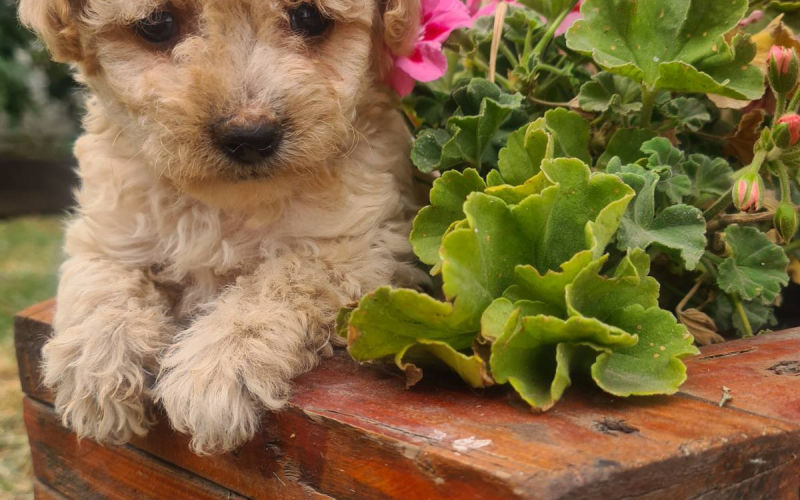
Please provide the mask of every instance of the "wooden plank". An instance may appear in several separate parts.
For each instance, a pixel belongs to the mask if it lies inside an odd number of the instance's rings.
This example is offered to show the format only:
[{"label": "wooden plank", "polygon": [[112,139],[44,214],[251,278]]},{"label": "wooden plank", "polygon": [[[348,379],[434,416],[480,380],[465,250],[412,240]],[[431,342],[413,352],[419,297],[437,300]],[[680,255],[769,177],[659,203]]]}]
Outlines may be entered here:
[{"label": "wooden plank", "polygon": [[50,391],[41,386],[41,374],[40,370],[41,360],[41,350],[45,342],[52,334],[52,322],[55,309],[55,300],[51,299],[29,308],[16,315],[14,322],[16,355],[17,359],[22,390],[29,396],[41,401],[52,402],[53,396]]},{"label": "wooden plank", "polygon": [[[554,500],[605,499],[798,499],[800,495],[800,427],[790,405],[759,407],[745,403],[755,400],[773,375],[757,368],[773,355],[783,359],[796,349],[797,331],[757,338],[763,359],[752,363],[751,381],[730,385],[740,406],[718,407],[720,384],[740,356],[713,357],[720,347],[704,350],[704,355],[689,362],[691,377],[707,381],[688,384],[684,397],[617,399],[586,386],[573,387],[555,409],[542,415],[534,413],[501,387],[474,394],[453,378],[431,375],[411,391],[404,390],[401,380],[392,372],[361,366],[341,355],[325,361],[318,369],[299,379],[288,410],[269,417],[255,440],[233,454],[202,459],[188,452],[188,439],[174,434],[163,420],[147,438],[133,444],[138,448],[236,492],[255,499],[287,498],[396,499],[404,500],[457,498]],[[30,359],[23,365],[32,381],[38,376],[37,347],[47,329],[47,308],[34,310],[18,321],[17,344]],[[50,396],[31,383],[24,385],[30,396],[50,401]]]},{"label": "wooden plank", "polygon": [[50,486],[46,485],[39,480],[38,479],[34,479],[33,489],[34,493],[34,500],[73,500],[64,496],[53,489]]},{"label": "wooden plank", "polygon": [[68,498],[86,500],[245,500],[240,496],[179,469],[165,464],[129,447],[103,447],[89,440],[78,442],[72,434],[62,427],[51,408],[27,398],[24,404],[24,414],[32,452],[34,472],[41,482],[58,487],[59,492]]},{"label": "wooden plank", "polygon": [[714,402],[721,401],[723,386],[729,388],[733,399],[727,402],[726,406],[800,425],[800,328],[776,334],[768,334],[749,339],[710,346],[703,349],[702,355],[694,358],[688,363],[688,380],[681,390],[682,394]]}]

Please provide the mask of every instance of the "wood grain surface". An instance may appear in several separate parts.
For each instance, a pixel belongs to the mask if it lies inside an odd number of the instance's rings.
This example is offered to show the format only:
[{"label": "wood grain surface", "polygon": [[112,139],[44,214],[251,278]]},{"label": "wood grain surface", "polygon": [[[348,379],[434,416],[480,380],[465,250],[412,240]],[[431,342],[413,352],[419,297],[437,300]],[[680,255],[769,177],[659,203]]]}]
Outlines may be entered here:
[{"label": "wood grain surface", "polygon": [[[688,363],[690,378],[678,396],[622,399],[604,394],[586,383],[572,387],[551,412],[536,414],[505,388],[473,392],[448,375],[429,373],[422,383],[408,391],[397,373],[380,367],[360,366],[340,353],[298,380],[287,410],[267,417],[257,438],[232,454],[200,458],[188,451],[188,438],[172,431],[164,417],[146,438],[119,448],[105,448],[86,440],[80,443],[62,427],[51,408],[52,394],[38,385],[41,344],[49,337],[54,303],[49,302],[24,311],[16,320],[16,343],[23,387],[27,395],[25,410],[38,481],[37,498],[49,500],[59,494],[68,499],[257,499],[422,500],[449,499],[610,500],[646,499],[683,500],[800,500],[800,331],[783,332],[706,348]],[[734,398],[720,407],[723,386]]]}]

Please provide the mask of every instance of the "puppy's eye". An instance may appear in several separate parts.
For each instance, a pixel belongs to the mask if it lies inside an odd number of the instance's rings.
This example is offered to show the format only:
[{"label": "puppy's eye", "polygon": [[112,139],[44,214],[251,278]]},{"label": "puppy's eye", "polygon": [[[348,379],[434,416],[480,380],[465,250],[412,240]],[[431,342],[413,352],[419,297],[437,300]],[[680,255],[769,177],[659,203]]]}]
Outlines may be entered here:
[{"label": "puppy's eye", "polygon": [[292,31],[305,37],[316,37],[322,35],[332,23],[330,19],[325,17],[316,7],[308,3],[304,3],[297,6],[289,11],[290,23]]},{"label": "puppy's eye", "polygon": [[161,44],[171,41],[178,36],[179,30],[178,24],[174,17],[171,13],[164,11],[159,11],[151,14],[146,18],[136,22],[134,27],[136,34],[150,43]]}]

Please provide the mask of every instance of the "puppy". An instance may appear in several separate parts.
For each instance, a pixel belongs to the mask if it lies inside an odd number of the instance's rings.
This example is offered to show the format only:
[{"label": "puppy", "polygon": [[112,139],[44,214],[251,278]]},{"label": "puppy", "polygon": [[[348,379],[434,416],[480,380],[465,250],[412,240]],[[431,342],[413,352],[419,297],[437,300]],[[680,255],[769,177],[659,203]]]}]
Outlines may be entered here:
[{"label": "puppy", "polygon": [[330,353],[332,324],[338,309],[382,284],[412,286],[423,279],[410,263],[409,220],[415,209],[408,156],[410,137],[391,91],[381,83],[390,69],[391,54],[408,53],[418,33],[419,0],[21,0],[20,18],[40,35],[56,60],[72,63],[90,92],[84,134],[75,145],[83,185],[77,194],[78,211],[68,225],[53,339],[44,346],[44,384],[56,390],[56,409],[77,435],[116,445],[146,434],[153,421],[151,402],[160,403],[175,430],[192,435],[191,447],[200,454],[229,451],[253,437],[266,410],[280,410],[289,396],[291,379],[315,366],[321,356]]}]

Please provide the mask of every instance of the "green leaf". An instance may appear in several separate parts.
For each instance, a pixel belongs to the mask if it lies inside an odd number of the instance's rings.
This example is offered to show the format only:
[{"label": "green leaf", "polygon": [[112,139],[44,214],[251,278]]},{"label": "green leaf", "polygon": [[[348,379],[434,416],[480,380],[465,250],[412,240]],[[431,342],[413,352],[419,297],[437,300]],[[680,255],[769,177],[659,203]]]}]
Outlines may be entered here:
[{"label": "green leaf", "polygon": [[498,137],[502,126],[512,113],[520,108],[523,98],[520,94],[505,94],[495,85],[483,79],[476,78],[453,92],[453,98],[459,107],[456,113],[448,119],[446,129],[424,129],[418,136],[413,145],[411,154],[412,162],[423,172],[448,169],[460,166],[471,166],[481,170],[483,165],[495,166],[497,162],[497,154],[496,143],[505,137]]},{"label": "green leaf", "polygon": [[556,308],[555,316],[566,317],[566,289],[584,269],[592,263],[593,255],[591,251],[578,252],[569,262],[562,264],[560,272],[550,270],[541,275],[533,266],[517,266],[516,271],[516,284],[506,291],[505,296],[513,296],[518,299],[523,298],[548,304]]},{"label": "green leaf", "polygon": [[498,383],[510,383],[526,402],[537,409],[546,410],[556,402],[571,383],[569,374],[575,366],[581,366],[586,353],[592,356],[591,350],[582,349],[582,344],[597,346],[614,346],[631,345],[636,342],[636,337],[618,329],[611,328],[594,319],[574,317],[567,320],[541,315],[523,317],[522,308],[515,308],[508,317],[503,334],[492,344],[490,363],[493,376]]},{"label": "green leaf", "polygon": [[489,374],[486,363],[481,357],[475,354],[470,355],[457,351],[447,342],[419,339],[417,343],[409,346],[395,356],[395,363],[407,376],[407,388],[413,385],[422,378],[422,371],[418,366],[430,365],[438,361],[442,362],[459,375],[471,388],[481,388],[493,385],[494,381]]},{"label": "green leaf", "polygon": [[461,350],[469,347],[479,327],[465,311],[460,311],[451,303],[438,301],[427,295],[411,290],[382,287],[362,298],[357,308],[349,316],[348,351],[356,360],[361,361],[393,356],[416,343],[421,339],[447,342],[451,347]]},{"label": "green leaf", "polygon": [[483,311],[513,283],[515,266],[529,262],[532,257],[532,242],[528,234],[521,229],[519,221],[513,212],[517,207],[510,207],[501,199],[481,193],[472,193],[463,207],[469,227],[454,230],[445,236],[440,254],[442,258],[443,289],[448,300],[455,300],[456,308],[467,311],[476,325]]},{"label": "green leaf", "polygon": [[623,116],[640,111],[642,106],[642,97],[641,86],[635,82],[625,77],[607,72],[601,72],[592,77],[592,81],[585,83],[581,88],[578,97],[578,103],[582,110],[593,112],[604,112],[610,109],[616,115]]},{"label": "green leaf", "polygon": [[528,234],[532,243],[533,257],[518,264],[531,264],[541,273],[558,269],[573,258],[576,253],[586,250],[591,250],[595,258],[599,257],[616,231],[627,206],[635,193],[615,176],[601,173],[592,174],[586,165],[575,159],[545,160],[542,165],[543,172],[554,185],[543,190],[540,195],[531,196],[513,209],[520,219],[520,226]]},{"label": "green leaf", "polygon": [[686,379],[686,368],[680,359],[700,353],[693,345],[693,339],[684,326],[678,324],[675,318],[668,312],[655,307],[645,308],[638,304],[614,311],[607,319],[608,323],[624,331],[638,335],[638,342],[634,345],[611,350],[607,349],[599,355],[591,370],[593,379],[605,391],[618,396],[669,394],[674,394]]},{"label": "green leaf", "polygon": [[628,207],[617,236],[617,247],[621,250],[640,248],[645,250],[654,244],[667,248],[679,251],[687,269],[693,271],[702,256],[706,245],[706,224],[702,212],[697,208],[685,205],[672,205],[657,214],[655,194],[659,178],[656,173],[649,171],[641,171],[640,175],[629,172],[620,175],[637,193],[636,198]]},{"label": "green leaf", "polygon": [[590,130],[589,122],[576,113],[560,107],[546,112],[545,117],[546,126],[553,136],[554,140],[554,156],[562,158],[577,158],[590,165],[592,160],[588,150]]},{"label": "green leaf", "polygon": [[552,158],[554,154],[550,136],[543,128],[543,120],[538,120],[510,134],[507,145],[499,153],[498,170],[506,184],[520,185],[540,172],[542,161],[546,158]]},{"label": "green leaf", "polygon": [[566,302],[570,316],[581,316],[605,321],[611,314],[620,309],[637,304],[645,308],[658,307],[659,283],[653,278],[647,276],[650,268],[650,260],[648,255],[639,248],[629,252],[617,268],[613,277],[607,278],[598,274],[603,262],[599,260],[586,267],[566,289]]},{"label": "green leaf", "polygon": [[755,56],[755,46],[747,37],[737,36],[729,45],[724,36],[734,29],[748,9],[748,0],[707,1],[697,0],[585,0],[581,10],[583,18],[571,27],[567,35],[568,46],[572,49],[592,56],[599,65],[608,71],[628,77],[651,88],[682,92],[713,93],[737,99],[757,100],[763,93],[763,77],[759,69],[748,64]]},{"label": "green leaf", "polygon": [[[721,332],[722,331],[731,331],[735,330],[740,337],[744,337],[748,334],[736,309],[725,294],[719,293],[712,304],[710,313]],[[742,304],[753,332],[757,333],[764,329],[779,324],[775,315],[775,307],[771,304],[765,305],[758,301],[743,301]]]},{"label": "green leaf", "polygon": [[727,293],[737,293],[743,300],[752,300],[759,298],[765,304],[772,304],[783,287],[787,285],[789,281],[787,269],[789,261],[783,250],[777,245],[771,242],[765,234],[752,227],[733,225],[725,229],[725,240],[732,254],[720,264],[718,283],[721,289]]},{"label": "green leaf", "polygon": [[693,98],[680,97],[671,100],[661,107],[662,114],[668,118],[674,120],[679,128],[684,130],[697,131],[701,129],[710,122],[712,118],[708,110],[699,99]]},{"label": "green leaf", "polygon": [[607,146],[605,151],[598,160],[598,167],[605,167],[613,157],[619,157],[622,163],[627,164],[634,163],[647,156],[642,151],[642,145],[658,135],[654,132],[648,130],[635,128],[631,129],[627,129],[623,128],[616,131],[612,136]]},{"label": "green leaf", "polygon": [[692,188],[689,194],[691,203],[701,207],[712,200],[716,199],[729,191],[733,184],[733,170],[723,158],[716,158],[712,159],[702,154],[693,154],[682,164],[682,168],[690,179]]},{"label": "green leaf", "polygon": [[[439,169],[444,169],[451,168],[460,164],[461,160],[460,156],[445,157],[444,153],[444,149],[448,143],[452,140],[452,136],[448,131],[441,129],[424,129],[419,134],[415,140],[411,153],[411,159],[414,165],[421,171],[425,173],[429,173]],[[452,151],[452,146],[447,149]]]},{"label": "green leaf", "polygon": [[463,206],[468,196],[473,192],[483,192],[487,187],[475,169],[466,169],[463,173],[455,171],[444,172],[442,176],[435,180],[430,195],[431,205],[422,209],[414,220],[413,228],[410,239],[414,252],[421,261],[429,265],[436,265],[439,261],[439,250],[441,246],[443,237],[452,224],[465,218]]},{"label": "green leaf", "polygon": [[660,176],[660,181],[657,186],[658,191],[664,193],[672,204],[680,204],[684,197],[691,193],[691,180],[683,173],[680,165],[683,158],[682,152],[673,146],[666,138],[656,137],[642,144],[642,151],[650,155],[648,161],[647,168]]}]

